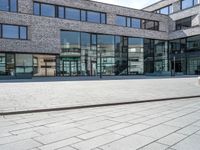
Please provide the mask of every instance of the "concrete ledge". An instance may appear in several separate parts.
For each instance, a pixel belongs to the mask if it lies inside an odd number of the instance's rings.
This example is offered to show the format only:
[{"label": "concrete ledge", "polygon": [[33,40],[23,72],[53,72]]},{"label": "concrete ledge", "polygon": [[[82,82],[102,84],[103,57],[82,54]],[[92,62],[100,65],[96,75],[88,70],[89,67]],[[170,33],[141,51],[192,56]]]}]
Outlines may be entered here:
[{"label": "concrete ledge", "polygon": [[155,99],[136,101],[123,102],[115,103],[96,104],[94,105],[84,105],[80,106],[64,107],[55,108],[39,109],[32,110],[18,111],[4,112],[0,112],[0,116],[13,115],[21,114],[36,113],[45,112],[60,111],[67,110],[84,109],[89,108],[102,107],[111,106],[124,105],[131,104],[146,103],[151,102],[168,101],[174,100],[187,99],[200,98],[200,95],[196,95],[192,96],[176,97],[171,98]]}]

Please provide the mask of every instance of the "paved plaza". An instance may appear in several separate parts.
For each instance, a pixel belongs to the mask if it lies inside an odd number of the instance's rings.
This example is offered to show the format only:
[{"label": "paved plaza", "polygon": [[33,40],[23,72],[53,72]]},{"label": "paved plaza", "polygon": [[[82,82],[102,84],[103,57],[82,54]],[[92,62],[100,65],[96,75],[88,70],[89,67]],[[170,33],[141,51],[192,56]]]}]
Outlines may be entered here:
[{"label": "paved plaza", "polygon": [[89,80],[81,81],[77,80],[73,81],[51,81],[51,80],[44,82],[45,78],[41,78],[37,80],[26,80],[14,81],[2,82],[1,80],[0,87],[0,113],[4,112],[8,112],[41,109],[68,107],[90,105],[101,104],[114,103],[135,101],[152,100],[157,99],[179,97],[200,95],[200,87],[197,81],[197,77],[169,78],[160,78],[147,77],[141,78],[137,77],[140,79],[132,79],[130,78],[126,80]]},{"label": "paved plaza", "polygon": [[137,150],[200,150],[200,98],[195,99],[186,99],[170,101],[144,103],[127,105],[83,109],[52,112],[6,116],[0,116],[0,150]]}]

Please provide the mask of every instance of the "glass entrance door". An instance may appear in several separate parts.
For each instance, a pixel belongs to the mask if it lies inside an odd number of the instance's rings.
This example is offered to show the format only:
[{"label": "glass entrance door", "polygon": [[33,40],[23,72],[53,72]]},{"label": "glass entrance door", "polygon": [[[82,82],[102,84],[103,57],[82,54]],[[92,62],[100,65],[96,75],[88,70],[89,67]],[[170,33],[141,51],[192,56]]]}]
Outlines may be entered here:
[{"label": "glass entrance door", "polygon": [[78,61],[76,60],[64,60],[63,63],[63,76],[78,76]]}]

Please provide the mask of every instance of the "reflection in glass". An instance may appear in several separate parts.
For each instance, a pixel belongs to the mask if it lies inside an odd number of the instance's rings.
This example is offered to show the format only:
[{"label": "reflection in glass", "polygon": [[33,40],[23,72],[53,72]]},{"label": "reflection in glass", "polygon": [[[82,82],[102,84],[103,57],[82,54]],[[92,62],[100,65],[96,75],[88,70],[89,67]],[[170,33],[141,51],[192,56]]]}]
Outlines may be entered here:
[{"label": "reflection in glass", "polygon": [[55,17],[55,6],[53,5],[45,4],[41,4],[41,15],[44,16]]},{"label": "reflection in glass", "polygon": [[65,16],[67,19],[76,20],[80,20],[80,10],[79,9],[69,8],[65,8]]}]

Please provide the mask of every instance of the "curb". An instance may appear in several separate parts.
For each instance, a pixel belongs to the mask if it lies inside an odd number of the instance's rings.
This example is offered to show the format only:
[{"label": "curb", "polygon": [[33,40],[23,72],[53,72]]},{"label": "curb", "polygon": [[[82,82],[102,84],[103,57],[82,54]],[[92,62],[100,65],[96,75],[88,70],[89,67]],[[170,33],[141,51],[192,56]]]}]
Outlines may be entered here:
[{"label": "curb", "polygon": [[17,111],[5,112],[1,112],[0,115],[1,116],[13,115],[24,114],[34,113],[47,112],[59,111],[68,110],[82,109],[91,108],[103,107],[110,106],[125,105],[129,104],[133,104],[146,103],[151,102],[168,101],[174,100],[187,99],[200,98],[200,95],[194,95],[196,96],[192,96],[176,97],[170,98],[156,99],[136,101],[123,102],[113,103],[98,104],[92,105],[75,106],[69,107],[50,108],[44,109],[27,110],[23,111]]}]

